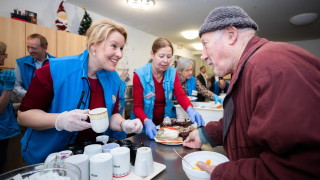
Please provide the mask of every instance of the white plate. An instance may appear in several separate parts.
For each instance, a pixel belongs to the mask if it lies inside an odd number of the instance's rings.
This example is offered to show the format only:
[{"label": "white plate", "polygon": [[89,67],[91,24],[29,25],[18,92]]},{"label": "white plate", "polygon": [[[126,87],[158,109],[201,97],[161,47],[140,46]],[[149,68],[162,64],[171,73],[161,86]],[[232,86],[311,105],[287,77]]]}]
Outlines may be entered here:
[{"label": "white plate", "polygon": [[198,98],[196,97],[188,96],[189,100],[196,100]]},{"label": "white plate", "polygon": [[183,143],[184,142],[178,143],[171,143],[167,142],[169,143],[161,141],[160,141],[155,137],[154,136],[154,140],[159,143],[166,145],[182,145]]},{"label": "white plate", "polygon": [[145,177],[137,176],[134,172],[134,166],[131,166],[130,172],[129,175],[126,176],[121,178],[113,178],[113,180],[151,180],[153,178],[165,169],[166,167],[165,165],[157,162],[153,162],[154,166],[154,172],[150,175]]}]

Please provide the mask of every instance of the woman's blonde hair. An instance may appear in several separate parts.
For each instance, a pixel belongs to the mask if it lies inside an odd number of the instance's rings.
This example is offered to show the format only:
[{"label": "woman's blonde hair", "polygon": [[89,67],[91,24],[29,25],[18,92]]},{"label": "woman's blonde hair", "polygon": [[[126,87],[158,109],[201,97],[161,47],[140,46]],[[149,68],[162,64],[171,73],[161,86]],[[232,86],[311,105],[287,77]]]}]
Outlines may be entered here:
[{"label": "woman's blonde hair", "polygon": [[4,55],[6,53],[6,49],[7,47],[5,43],[1,41],[0,42],[0,55]]},{"label": "woman's blonde hair", "polygon": [[116,31],[123,35],[125,39],[125,43],[127,40],[127,32],[125,28],[109,20],[103,19],[105,20],[101,20],[93,22],[89,29],[88,29],[86,33],[87,41],[86,47],[87,45],[88,50],[90,50],[89,47],[92,44],[97,44],[103,42],[107,37],[110,33]]}]

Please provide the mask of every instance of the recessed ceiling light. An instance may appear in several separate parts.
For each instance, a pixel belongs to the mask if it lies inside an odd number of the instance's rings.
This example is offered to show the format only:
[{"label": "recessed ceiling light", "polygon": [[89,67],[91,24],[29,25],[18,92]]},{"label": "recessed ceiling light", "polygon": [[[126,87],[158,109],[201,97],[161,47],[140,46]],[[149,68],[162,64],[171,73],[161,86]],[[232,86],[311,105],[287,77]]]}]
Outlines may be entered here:
[{"label": "recessed ceiling light", "polygon": [[195,48],[197,50],[203,50],[203,46],[202,43],[195,43],[191,45],[194,47],[192,48]]},{"label": "recessed ceiling light", "polygon": [[143,9],[147,10],[151,8],[155,5],[155,0],[127,0],[128,5],[133,8],[136,8]]},{"label": "recessed ceiling light", "polygon": [[318,18],[318,14],[316,13],[304,13],[302,14],[301,14],[294,16],[289,20],[293,25],[300,26],[304,26],[312,23]]},{"label": "recessed ceiling light", "polygon": [[181,34],[184,38],[189,39],[194,39],[198,37],[198,30],[185,30],[187,31],[182,31]]}]

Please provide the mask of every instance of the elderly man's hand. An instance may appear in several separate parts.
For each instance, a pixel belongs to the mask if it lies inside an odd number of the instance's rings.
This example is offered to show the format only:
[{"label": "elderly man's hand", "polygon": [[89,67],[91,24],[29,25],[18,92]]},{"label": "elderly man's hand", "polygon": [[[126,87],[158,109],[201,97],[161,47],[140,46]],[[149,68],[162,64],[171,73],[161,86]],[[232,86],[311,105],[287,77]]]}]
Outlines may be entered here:
[{"label": "elderly man's hand", "polygon": [[191,148],[201,148],[202,144],[202,143],[199,136],[198,130],[193,130],[195,131],[192,131],[183,143],[183,147],[184,146]]},{"label": "elderly man's hand", "polygon": [[199,161],[198,160],[197,165],[200,169],[205,171],[209,173],[210,175],[212,173],[215,167],[216,166],[212,166],[205,163],[201,161]]}]

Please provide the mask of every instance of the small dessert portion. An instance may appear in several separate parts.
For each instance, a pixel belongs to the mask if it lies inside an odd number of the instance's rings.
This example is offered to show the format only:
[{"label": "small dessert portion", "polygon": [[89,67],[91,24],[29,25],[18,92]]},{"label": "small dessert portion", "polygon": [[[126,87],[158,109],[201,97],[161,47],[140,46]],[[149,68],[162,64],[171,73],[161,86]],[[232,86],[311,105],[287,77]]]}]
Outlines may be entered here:
[{"label": "small dessert portion", "polygon": [[181,144],[183,141],[182,137],[179,137],[179,131],[176,129],[172,127],[162,127],[157,131],[155,139],[156,143],[157,142],[168,144]]},{"label": "small dessert portion", "polygon": [[166,117],[160,125],[160,127],[170,127],[174,128],[179,131],[179,136],[183,138],[184,141],[189,134],[189,133],[195,129],[192,125],[192,121],[191,123],[190,119],[185,119],[182,113],[177,116],[177,119],[173,118]]},{"label": "small dessert portion", "polygon": [[172,126],[172,122],[171,118],[167,117],[165,117],[163,121],[162,126]]}]

